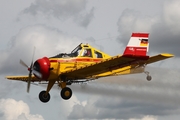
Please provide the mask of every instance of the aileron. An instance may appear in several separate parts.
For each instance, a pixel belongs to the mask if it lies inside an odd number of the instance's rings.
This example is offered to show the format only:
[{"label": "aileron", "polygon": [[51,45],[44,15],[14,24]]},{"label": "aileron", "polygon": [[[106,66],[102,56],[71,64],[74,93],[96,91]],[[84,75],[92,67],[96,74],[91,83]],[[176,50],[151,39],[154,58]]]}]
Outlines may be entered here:
[{"label": "aileron", "polygon": [[148,64],[152,63],[166,59],[170,58],[174,56],[173,54],[165,53],[161,53],[163,54],[156,55],[149,58],[146,63]]}]

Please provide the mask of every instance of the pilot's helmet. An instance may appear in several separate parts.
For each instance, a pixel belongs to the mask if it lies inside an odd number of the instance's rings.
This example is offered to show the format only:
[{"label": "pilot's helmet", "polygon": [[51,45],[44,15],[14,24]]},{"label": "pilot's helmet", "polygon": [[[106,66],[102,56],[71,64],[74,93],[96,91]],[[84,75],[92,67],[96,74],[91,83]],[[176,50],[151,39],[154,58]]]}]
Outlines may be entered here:
[{"label": "pilot's helmet", "polygon": [[86,49],[84,51],[84,55],[86,56],[90,56],[90,51]]}]

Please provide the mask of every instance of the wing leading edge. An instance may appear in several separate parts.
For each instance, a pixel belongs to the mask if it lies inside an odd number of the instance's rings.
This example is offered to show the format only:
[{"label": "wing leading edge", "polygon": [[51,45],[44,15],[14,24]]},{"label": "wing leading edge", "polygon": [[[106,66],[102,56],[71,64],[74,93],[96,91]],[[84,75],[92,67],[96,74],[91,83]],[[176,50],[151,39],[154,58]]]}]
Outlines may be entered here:
[{"label": "wing leading edge", "polygon": [[[6,79],[15,80],[27,82],[29,78],[28,76],[6,76]],[[31,80],[32,82],[36,82],[43,81],[39,79],[34,76],[32,76]]]}]

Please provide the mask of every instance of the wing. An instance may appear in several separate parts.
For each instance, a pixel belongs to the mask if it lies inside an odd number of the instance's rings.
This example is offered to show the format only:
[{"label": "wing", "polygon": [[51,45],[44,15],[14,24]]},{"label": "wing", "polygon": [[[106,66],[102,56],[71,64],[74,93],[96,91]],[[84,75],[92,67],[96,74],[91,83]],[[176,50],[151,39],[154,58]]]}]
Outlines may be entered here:
[{"label": "wing", "polygon": [[[6,79],[14,80],[27,82],[28,80],[28,76],[6,76]],[[43,81],[39,79],[34,76],[32,76],[31,81],[34,82],[38,82]]]},{"label": "wing", "polygon": [[147,61],[146,64],[149,64],[159,61],[169,58],[173,57],[174,55],[167,53],[164,53],[150,57]]},{"label": "wing", "polygon": [[125,65],[125,64],[129,62],[127,61],[132,61],[132,59],[127,58],[120,56],[114,56],[116,57],[112,57],[108,59],[106,59],[102,61],[97,63],[93,63],[84,67],[81,67],[70,70],[63,73],[60,75],[63,75],[67,77],[68,75],[68,79],[72,79],[70,78],[75,79],[73,78],[77,79],[81,79],[85,78],[89,76],[91,76],[105,72],[110,70],[114,67],[118,65],[120,66],[121,65]]},{"label": "wing", "polygon": [[[112,57],[108,59],[106,59],[98,63],[94,63],[87,66],[83,67],[76,68],[65,72],[61,73],[61,75],[65,76],[69,79],[71,80],[80,79],[84,79],[89,77],[91,76],[92,78],[94,74],[95,75],[103,73],[114,70],[130,66],[132,65],[132,66],[136,65],[136,66],[140,65],[139,66],[156,62],[162,60],[172,57],[174,56],[171,54],[163,53],[165,54],[161,54],[154,56],[150,57],[146,56],[131,56],[127,55],[119,56]],[[122,70],[124,70],[123,68]]]}]

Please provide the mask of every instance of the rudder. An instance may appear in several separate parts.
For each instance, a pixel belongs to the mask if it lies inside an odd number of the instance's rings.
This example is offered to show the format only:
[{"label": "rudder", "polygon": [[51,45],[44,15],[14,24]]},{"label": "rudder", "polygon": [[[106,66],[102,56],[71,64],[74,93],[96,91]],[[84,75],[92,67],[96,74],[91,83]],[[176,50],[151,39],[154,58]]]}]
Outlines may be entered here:
[{"label": "rudder", "polygon": [[149,44],[148,40],[149,34],[150,33],[132,33],[131,37],[125,50],[123,54],[124,55],[139,56],[146,56],[147,52],[148,52]]}]

